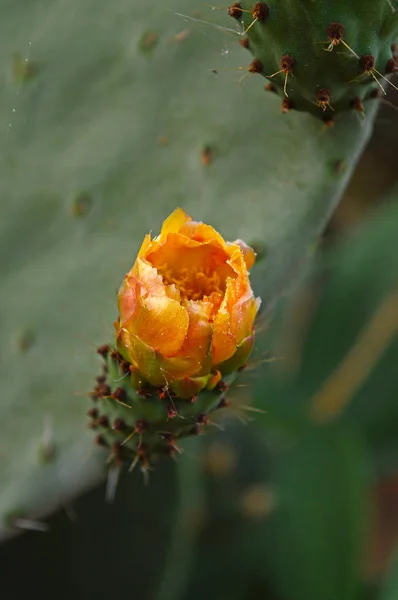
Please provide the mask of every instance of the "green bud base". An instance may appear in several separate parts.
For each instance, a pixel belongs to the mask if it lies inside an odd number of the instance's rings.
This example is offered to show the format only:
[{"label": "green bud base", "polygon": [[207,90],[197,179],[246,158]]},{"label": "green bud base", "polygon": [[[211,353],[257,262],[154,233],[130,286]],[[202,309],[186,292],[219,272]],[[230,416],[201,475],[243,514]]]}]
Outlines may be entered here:
[{"label": "green bud base", "polygon": [[97,432],[95,441],[98,445],[109,448],[109,462],[118,465],[128,462],[131,470],[138,464],[144,472],[159,455],[173,456],[180,451],[178,441],[189,436],[200,434],[211,422],[211,413],[228,406],[226,394],[237,373],[224,376],[213,390],[203,390],[197,395],[187,399],[181,399],[172,394],[168,387],[154,387],[138,380],[131,365],[121,357],[117,351],[108,346],[99,347],[98,352],[104,359],[103,372],[96,380],[96,385],[90,396],[95,406],[87,411],[90,419],[89,426]]}]

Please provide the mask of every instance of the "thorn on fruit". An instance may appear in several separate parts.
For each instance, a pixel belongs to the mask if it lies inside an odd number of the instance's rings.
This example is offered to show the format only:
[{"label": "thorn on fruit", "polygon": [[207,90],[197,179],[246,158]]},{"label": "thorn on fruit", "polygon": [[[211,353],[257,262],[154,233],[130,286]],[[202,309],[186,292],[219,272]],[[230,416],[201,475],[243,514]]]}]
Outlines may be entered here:
[{"label": "thorn on fruit", "polygon": [[97,353],[101,355],[104,359],[105,358],[108,356],[110,349],[108,345],[103,345],[97,348]]},{"label": "thorn on fruit", "polygon": [[119,367],[121,371],[125,373],[125,374],[130,373],[130,364],[126,361],[125,360],[121,360],[120,364],[119,362]]},{"label": "thorn on fruit", "polygon": [[362,69],[366,72],[370,72],[374,69],[375,63],[375,59],[373,55],[361,55],[359,59],[359,64]]},{"label": "thorn on fruit", "polygon": [[96,445],[104,447],[108,447],[108,444],[105,439],[102,435],[98,435],[97,437],[96,435],[95,441],[94,439]]},{"label": "thorn on fruit", "polygon": [[97,408],[93,408],[87,411],[87,416],[88,416],[94,419],[98,418],[98,410]]},{"label": "thorn on fruit", "polygon": [[147,430],[148,425],[146,421],[142,419],[137,419],[135,423],[135,430],[137,434],[142,433],[146,428]]},{"label": "thorn on fruit", "polygon": [[255,58],[251,63],[249,66],[248,71],[251,73],[255,73],[262,74],[264,70],[263,64],[259,59]]},{"label": "thorn on fruit", "polygon": [[150,390],[143,388],[137,390],[137,394],[140,398],[144,399],[144,400],[148,398],[151,394]]},{"label": "thorn on fruit", "polygon": [[199,425],[208,425],[209,423],[209,418],[207,414],[201,414],[197,416],[196,423]]},{"label": "thorn on fruit", "polygon": [[106,379],[107,379],[105,375],[100,375],[102,376],[98,376],[97,375],[96,380],[99,385],[105,384],[103,383],[106,383]]},{"label": "thorn on fruit", "polygon": [[125,422],[122,418],[118,418],[113,422],[112,429],[115,431],[125,431],[127,427],[126,423]]},{"label": "thorn on fruit", "polygon": [[344,35],[345,31],[344,25],[342,23],[338,22],[331,22],[327,27],[326,32],[327,36],[331,41],[332,45],[337,45],[342,39]]},{"label": "thorn on fruit", "polygon": [[357,111],[364,112],[364,106],[361,98],[359,97],[355,97],[350,103],[351,108]]},{"label": "thorn on fruit", "polygon": [[296,60],[292,57],[289,55],[283,55],[280,61],[281,70],[286,73],[290,72],[292,71],[296,64]]},{"label": "thorn on fruit", "polygon": [[248,37],[244,37],[240,39],[240,44],[243,48],[248,49],[249,49],[249,39]]},{"label": "thorn on fruit", "polygon": [[200,435],[201,433],[201,429],[199,425],[197,424],[196,424],[190,429],[189,434],[192,435]]},{"label": "thorn on fruit", "polygon": [[167,407],[166,411],[167,413],[167,418],[169,419],[173,419],[178,415],[175,405],[170,403]]},{"label": "thorn on fruit", "polygon": [[227,8],[227,14],[232,17],[238,20],[240,20],[243,14],[240,3],[236,2]]},{"label": "thorn on fruit", "polygon": [[395,73],[398,72],[398,62],[396,58],[391,58],[387,63],[385,69],[386,73],[389,74]]},{"label": "thorn on fruit", "polygon": [[144,443],[140,441],[140,442],[137,443],[136,449],[137,453],[141,456],[146,456],[144,455],[148,452],[148,448],[147,444]]},{"label": "thorn on fruit", "polygon": [[118,456],[122,450],[121,444],[118,442],[114,442],[112,446],[112,451],[117,458]]},{"label": "thorn on fruit", "polygon": [[107,428],[109,427],[109,420],[107,416],[105,415],[101,415],[98,419],[98,425],[102,427]]},{"label": "thorn on fruit", "polygon": [[322,88],[318,90],[317,89],[316,96],[317,101],[315,104],[321,108],[324,113],[328,108],[332,110],[334,110],[330,104],[331,97],[332,91],[328,88]]},{"label": "thorn on fruit", "polygon": [[226,396],[223,396],[220,400],[220,401],[217,407],[219,409],[227,408],[231,406],[231,402],[228,400],[227,400]]},{"label": "thorn on fruit", "polygon": [[111,395],[111,389],[108,385],[104,384],[100,384],[102,385],[97,386],[95,390],[96,391],[99,393],[99,397],[101,398],[108,397]]},{"label": "thorn on fruit", "polygon": [[287,86],[288,76],[293,70],[296,64],[296,60],[289,55],[282,55],[280,62],[280,70],[266,77],[272,78],[279,74],[283,73],[285,74],[284,87],[284,94],[286,97],[288,96],[287,91]]},{"label": "thorn on fruit", "polygon": [[277,93],[277,88],[274,84],[270,82],[264,86],[265,91],[271,92],[273,93]]},{"label": "thorn on fruit", "polygon": [[124,388],[120,387],[118,387],[112,394],[112,398],[121,402],[125,402],[128,400],[128,396],[126,391]]},{"label": "thorn on fruit", "polygon": [[255,4],[253,8],[252,13],[253,18],[258,20],[260,22],[264,23],[267,19],[269,16],[270,9],[267,3],[260,1]]},{"label": "thorn on fruit", "polygon": [[383,95],[382,91],[378,88],[376,88],[372,90],[369,96],[369,98],[374,99],[381,98]]},{"label": "thorn on fruit", "polygon": [[219,392],[224,392],[224,394],[227,390],[228,392],[229,386],[225,381],[221,379],[218,383],[217,386],[217,390],[221,391]]},{"label": "thorn on fruit", "polygon": [[288,98],[284,98],[281,105],[281,109],[282,113],[287,113],[291,111],[294,107],[294,105],[292,101]]}]

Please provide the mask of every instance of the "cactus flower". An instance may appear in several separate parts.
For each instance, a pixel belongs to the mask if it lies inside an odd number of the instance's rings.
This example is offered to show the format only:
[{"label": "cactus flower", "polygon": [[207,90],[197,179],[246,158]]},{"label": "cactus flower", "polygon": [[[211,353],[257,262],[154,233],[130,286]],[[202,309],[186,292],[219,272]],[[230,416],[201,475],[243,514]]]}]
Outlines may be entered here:
[{"label": "cactus flower", "polygon": [[254,263],[256,253],[240,240],[229,243],[211,226],[194,221],[179,207],[164,222],[159,236],[153,238],[147,233],[132,269],[126,274],[118,294],[119,317],[115,324],[118,351],[144,381],[155,387],[166,386],[179,398],[190,398],[204,389],[212,389],[223,375],[235,371],[246,362],[254,343],[253,326],[260,302],[251,289],[248,271]]}]

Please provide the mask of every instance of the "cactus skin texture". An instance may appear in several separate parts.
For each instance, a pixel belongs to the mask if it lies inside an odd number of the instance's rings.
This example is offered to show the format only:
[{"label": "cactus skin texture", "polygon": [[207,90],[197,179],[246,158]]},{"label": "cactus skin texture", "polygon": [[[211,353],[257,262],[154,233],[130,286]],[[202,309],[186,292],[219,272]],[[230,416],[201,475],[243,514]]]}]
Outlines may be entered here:
[{"label": "cactus skin texture", "polygon": [[395,3],[387,0],[314,1],[273,0],[255,3],[245,0],[228,7],[228,14],[241,23],[245,31],[242,43],[254,56],[248,72],[260,74],[271,81],[264,89],[280,94],[282,101],[282,112],[293,110],[309,112],[328,123],[341,111],[352,110],[365,117],[364,101],[385,93],[384,88],[392,83],[385,79],[398,70],[398,63],[395,44],[398,38],[398,13],[395,9]]},{"label": "cactus skin texture", "polygon": [[190,398],[178,398],[165,387],[156,387],[147,385],[132,375],[130,365],[124,361],[118,352],[105,345],[97,350],[104,358],[104,375],[98,377],[96,386],[91,395],[94,405],[88,412],[90,427],[97,433],[95,441],[98,445],[110,448],[109,461],[117,466],[128,461],[132,470],[139,462],[142,471],[146,472],[150,468],[150,463],[160,455],[173,456],[181,451],[177,444],[180,439],[199,434],[212,422],[210,416],[213,412],[228,406],[226,395],[228,389],[236,377],[236,373],[232,373],[222,378],[213,390],[203,390],[197,395]]}]

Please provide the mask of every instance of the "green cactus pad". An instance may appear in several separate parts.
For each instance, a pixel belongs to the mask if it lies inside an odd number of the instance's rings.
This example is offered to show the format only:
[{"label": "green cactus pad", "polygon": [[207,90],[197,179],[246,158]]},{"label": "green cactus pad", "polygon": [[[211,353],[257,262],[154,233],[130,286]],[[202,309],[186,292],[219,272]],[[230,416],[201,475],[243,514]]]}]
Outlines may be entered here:
[{"label": "green cactus pad", "polygon": [[[363,127],[349,112],[340,118],[333,130],[324,131],[318,122],[302,112],[279,118],[278,98],[270,93],[265,100],[260,78],[255,77],[240,91],[235,77],[215,76],[211,67],[243,65],[248,55],[239,46],[225,58],[219,55],[223,44],[215,36],[201,35],[195,20],[183,21],[175,12],[197,15],[197,0],[170,0],[162,11],[157,1],[93,0],[49,3],[45,0],[7,0],[2,2],[2,55],[4,59],[4,92],[0,98],[0,124],[3,132],[0,167],[3,188],[0,225],[2,250],[0,307],[2,330],[1,477],[0,538],[15,535],[18,529],[8,523],[10,513],[36,519],[65,504],[105,475],[103,451],[92,443],[93,434],[87,427],[85,398],[99,369],[94,348],[105,339],[111,339],[117,288],[137,252],[143,236],[179,205],[196,219],[210,223],[228,239],[257,240],[267,257],[253,271],[253,287],[265,306],[271,306],[294,278],[310,253],[340,197],[369,138],[377,103],[369,102]],[[202,150],[213,149],[213,160],[204,165]],[[22,62],[30,66],[31,78],[19,73]],[[227,14],[213,10],[212,17],[228,22]]]},{"label": "green cactus pad", "polygon": [[94,403],[94,407],[88,410],[90,426],[96,433],[95,442],[99,445],[110,449],[109,461],[117,465],[128,461],[132,468],[139,463],[144,471],[148,469],[153,459],[161,455],[173,456],[180,451],[177,444],[179,439],[200,434],[211,422],[209,414],[219,409],[227,407],[226,393],[237,373],[233,373],[221,379],[213,390],[203,390],[198,394],[189,398],[178,398],[167,386],[158,387],[150,386],[137,378],[131,365],[124,360],[116,350],[112,350],[109,346],[102,346],[97,351],[104,357],[103,374],[97,377],[97,383],[90,396]]},{"label": "green cactus pad", "polygon": [[293,109],[308,112],[328,122],[340,111],[352,110],[364,116],[364,101],[376,94],[384,94],[388,75],[398,71],[394,45],[398,38],[398,16],[393,3],[386,0],[362,0],[340,1],[320,0],[316,2],[287,0],[283,2],[272,0],[267,3],[244,0],[229,7],[228,14],[241,23],[245,34],[242,45],[250,50],[254,57],[248,72],[261,74],[273,83],[265,88],[276,92],[282,97],[282,113]]}]

